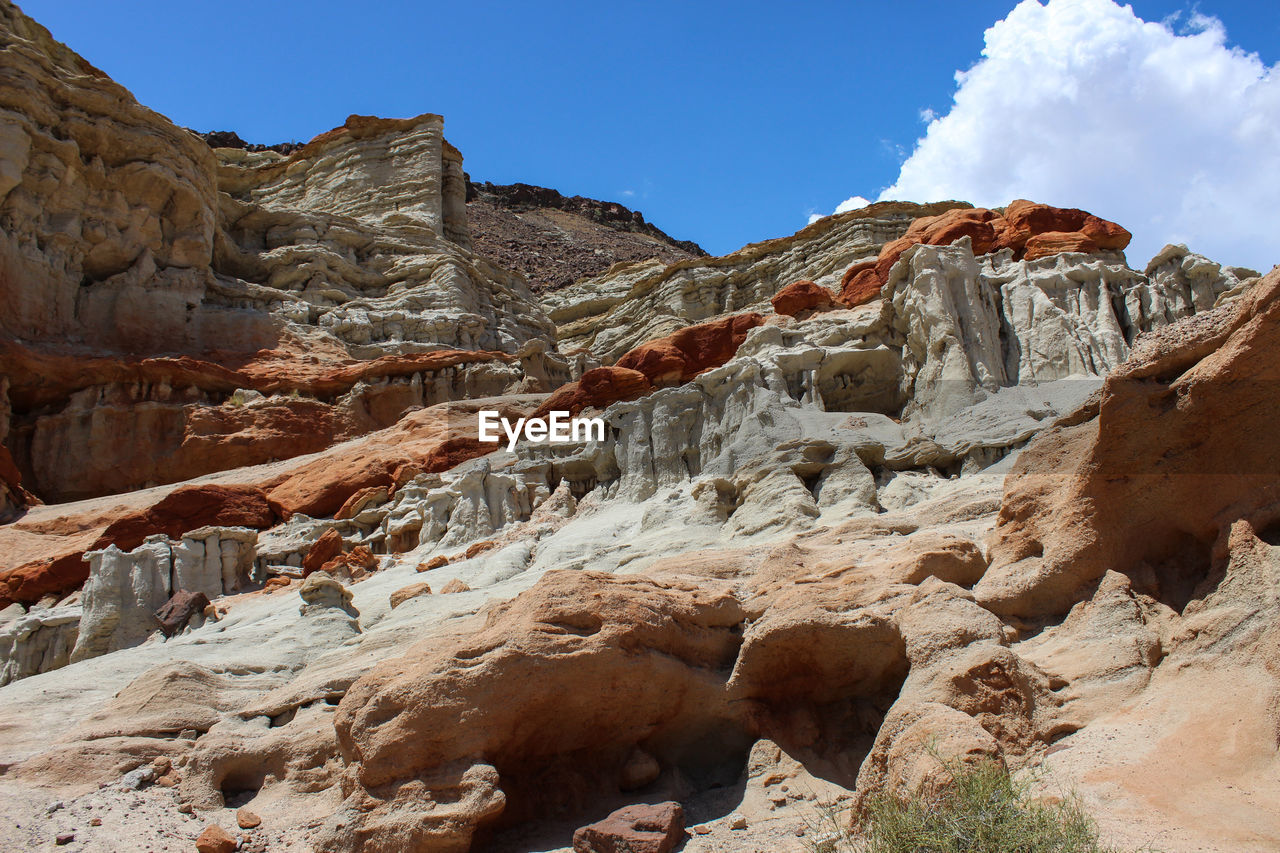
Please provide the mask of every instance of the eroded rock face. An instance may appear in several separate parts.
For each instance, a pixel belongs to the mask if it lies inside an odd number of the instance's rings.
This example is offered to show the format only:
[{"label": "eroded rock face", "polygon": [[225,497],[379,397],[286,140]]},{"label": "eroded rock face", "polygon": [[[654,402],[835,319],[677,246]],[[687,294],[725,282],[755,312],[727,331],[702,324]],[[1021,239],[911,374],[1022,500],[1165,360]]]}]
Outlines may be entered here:
[{"label": "eroded rock face", "polygon": [[[736,601],[725,593],[575,572],[552,572],[531,592],[489,614],[486,627],[462,648],[421,651],[378,667],[347,693],[336,721],[342,752],[349,764],[344,783],[347,798],[324,832],[321,850],[367,850],[394,843],[429,850],[467,849],[473,830],[504,815],[527,815],[541,801],[572,792],[520,787],[523,767],[576,755],[563,770],[583,786],[596,779],[616,779],[632,747],[643,741],[659,759],[679,765],[698,745],[690,739],[694,730],[712,735],[718,721],[732,716],[718,688],[740,640],[734,628],[744,617]],[[438,799],[445,788],[453,791],[447,808]],[[542,686],[529,692],[534,672]],[[407,779],[422,779],[426,784],[402,784]],[[550,679],[568,679],[557,687]]]},{"label": "eroded rock face", "polygon": [[1130,359],[1106,379],[1099,403],[1088,415],[1057,427],[1031,445],[1014,470],[992,543],[992,568],[977,590],[982,603],[1000,614],[1036,616],[1060,612],[1109,569],[1127,571],[1146,593],[1181,610],[1215,569],[1220,570],[1230,526],[1241,518],[1265,531],[1277,499],[1275,443],[1259,439],[1272,433],[1278,412],[1269,389],[1280,368],[1270,356],[1280,339],[1280,275],[1272,273],[1233,304],[1143,336]]},{"label": "eroded rock face", "polygon": [[[408,411],[457,399],[500,395],[512,389],[548,391],[570,375],[561,360],[540,350],[518,357],[499,353],[448,350],[316,366],[284,352],[261,354],[233,370],[205,359],[81,359],[10,347],[0,350],[0,364],[16,373],[15,397],[24,408],[39,408],[42,413],[19,421],[10,441],[25,469],[24,479],[31,488],[58,500],[77,499],[189,479],[209,473],[322,451],[333,444],[393,425]],[[149,442],[118,442],[111,439],[122,432],[150,435]]]},{"label": "eroded rock face", "polygon": [[[253,837],[334,850],[473,850],[554,825],[560,847],[582,826],[581,847],[666,846],[679,838],[674,807],[642,816],[624,807],[673,799],[724,817],[701,825],[716,844],[773,850],[811,803],[942,791],[949,760],[1083,769],[1075,781],[1183,835],[1203,825],[1245,850],[1220,805],[1274,802],[1278,530],[1271,380],[1279,283],[1169,246],[1141,273],[1123,263],[1124,229],[1085,213],[1016,201],[1003,211],[882,203],[724,257],[619,265],[545,295],[545,312],[522,279],[470,250],[461,156],[444,141],[438,115],[396,121],[359,117],[301,147],[209,149],[143,107],[2,2],[0,107],[0,294],[16,298],[0,326],[0,514],[0,713],[0,760],[12,822],[44,828],[57,819],[22,799],[41,784],[93,798],[153,781],[202,814],[246,801],[265,818]],[[606,435],[561,445],[479,442],[478,410],[518,417],[563,408],[600,414]],[[1280,837],[1272,815],[1245,842]],[[41,507],[37,494],[83,501]]]},{"label": "eroded rock face", "polygon": [[753,244],[725,257],[684,261],[669,265],[654,262],[619,268],[543,296],[563,351],[585,347],[607,364],[645,342],[665,336],[685,327],[735,313],[769,310],[769,300],[785,286],[803,278],[834,289],[849,264],[876,258],[881,246],[902,236],[917,217],[934,215],[955,207],[968,207],[963,202],[946,202],[930,205],[888,202],[818,221],[790,237]]},{"label": "eroded rock face", "polygon": [[[127,93],[10,5],[3,12],[6,96],[0,103],[1,220],[7,223],[0,247],[0,296],[10,308],[0,322],[0,373],[11,379],[0,436],[21,473],[21,481],[0,470],[0,513],[12,515],[27,503],[20,489],[57,501],[117,493],[324,449],[336,442],[392,425],[411,407],[514,391],[550,391],[570,378],[567,366],[554,352],[554,329],[522,279],[469,252],[461,155],[445,141],[439,115],[393,121],[359,116],[286,155],[272,150],[210,149],[200,138],[137,104]],[[120,433],[154,436],[146,448],[109,440]]]},{"label": "eroded rock face", "polygon": [[[49,608],[36,608],[7,616],[0,614],[0,687],[19,679],[60,668],[70,663],[70,655],[76,643],[82,611],[80,604],[67,604]],[[9,607],[21,610],[21,605],[14,604]]]},{"label": "eroded rock face", "polygon": [[6,225],[0,247],[0,297],[8,307],[0,324],[5,334],[30,340],[85,339],[130,351],[180,340],[212,348],[215,341],[264,346],[270,340],[270,323],[254,323],[227,310],[188,315],[211,285],[217,209],[214,156],[201,141],[135,102],[124,89],[62,45],[12,5],[0,9],[0,48],[5,52],[3,98],[3,178],[0,182],[0,216]]}]

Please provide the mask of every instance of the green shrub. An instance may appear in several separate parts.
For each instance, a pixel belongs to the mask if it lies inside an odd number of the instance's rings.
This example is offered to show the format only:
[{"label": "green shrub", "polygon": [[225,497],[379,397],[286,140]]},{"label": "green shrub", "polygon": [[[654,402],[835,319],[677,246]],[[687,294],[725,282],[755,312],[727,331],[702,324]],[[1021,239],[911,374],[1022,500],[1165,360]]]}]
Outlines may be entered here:
[{"label": "green shrub", "polygon": [[1032,799],[1029,779],[1016,779],[999,764],[988,761],[971,766],[956,762],[944,762],[954,784],[936,800],[878,795],[868,801],[865,816],[855,831],[846,830],[835,812],[828,812],[810,837],[810,849],[817,853],[1111,853],[1100,845],[1096,827],[1074,796],[1055,802],[1044,802]]}]

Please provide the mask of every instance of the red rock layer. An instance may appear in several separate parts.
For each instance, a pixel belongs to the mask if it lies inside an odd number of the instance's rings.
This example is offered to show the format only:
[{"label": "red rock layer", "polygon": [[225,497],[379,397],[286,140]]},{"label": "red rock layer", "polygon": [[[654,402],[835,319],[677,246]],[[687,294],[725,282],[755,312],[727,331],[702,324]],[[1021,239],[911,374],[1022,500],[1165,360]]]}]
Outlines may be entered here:
[{"label": "red rock layer", "polygon": [[634,400],[651,393],[654,389],[648,378],[641,371],[615,366],[607,366],[589,370],[576,382],[565,385],[550,396],[534,414],[540,418],[552,411],[568,411],[574,416],[586,409],[602,409],[615,402]]},{"label": "red rock layer", "polygon": [[[395,423],[405,411],[423,402],[422,394],[408,383],[377,383],[377,378],[436,372],[464,364],[513,358],[499,353],[448,351],[388,356],[365,362],[331,358],[329,353],[298,355],[279,350],[246,354],[210,353],[203,357],[130,358],[60,352],[0,344],[0,374],[14,377],[9,397],[18,413],[45,410],[38,430],[28,423],[24,434],[20,416],[10,439],[28,487],[57,502],[130,491],[159,483],[180,482],[207,474],[308,454]],[[223,401],[238,388],[276,395],[249,406]],[[91,388],[96,403],[89,410],[67,402]],[[362,382],[358,400],[337,398]],[[101,440],[113,436],[147,436],[143,441]],[[323,398],[291,396],[295,391]]]},{"label": "red rock layer", "polygon": [[615,402],[637,399],[651,392],[654,388],[679,385],[709,369],[720,366],[732,358],[750,330],[764,323],[763,315],[753,312],[728,317],[684,328],[668,336],[644,343],[623,355],[615,366],[598,368],[584,373],[581,379],[563,386],[536,411],[535,415],[544,416],[551,411],[569,411],[576,414],[587,408],[602,409]]},{"label": "red rock layer", "polygon": [[167,384],[173,387],[195,387],[206,391],[227,392],[245,388],[267,394],[295,391],[315,396],[332,396],[345,392],[360,381],[433,371],[468,363],[500,360],[509,362],[515,357],[499,352],[449,350],[386,356],[367,361],[319,357],[282,350],[261,350],[251,354],[214,351],[198,356],[139,357],[27,347],[11,342],[0,342],[0,373],[11,378],[10,397],[14,409],[27,410],[56,403],[79,389],[112,384]]},{"label": "red rock layer", "polygon": [[809,280],[799,280],[785,287],[772,298],[771,303],[776,313],[795,317],[817,311],[827,310],[835,307],[836,303],[831,293],[826,289]]},{"label": "red rock layer", "polygon": [[849,268],[842,279],[840,301],[851,308],[878,297],[881,288],[888,280],[889,271],[905,250],[916,244],[947,245],[963,237],[970,237],[975,254],[984,254],[1007,248],[1012,249],[1016,258],[1034,259],[1062,252],[1094,252],[1102,250],[1123,250],[1132,236],[1123,227],[1082,210],[1057,208],[1024,200],[1015,200],[1001,212],[980,208],[955,208],[937,216],[916,218],[903,237],[884,245],[875,262],[862,262]]},{"label": "red rock layer", "polygon": [[[156,501],[145,493],[58,507],[46,507],[0,529],[0,595],[0,608],[14,601],[30,604],[47,594],[63,595],[79,587],[87,576],[88,564],[83,561],[84,552],[115,544],[124,549],[134,548],[148,535],[161,533],[174,537],[201,526],[220,525],[268,528],[300,511],[315,517],[331,517],[358,491],[379,486],[393,492],[418,473],[443,471],[494,450],[494,445],[476,439],[475,403],[447,403],[410,413],[393,427],[328,450],[310,460],[281,464],[292,466],[282,473],[276,465],[225,474],[233,483],[184,486],[169,490]],[[527,408],[499,405],[503,415],[514,419],[528,414]]]},{"label": "red rock layer", "polygon": [[658,387],[678,385],[688,381],[706,370],[720,366],[732,358],[750,330],[762,324],[765,318],[761,314],[750,312],[684,328],[666,337],[647,342],[623,355],[616,363],[617,367],[636,370],[645,375],[652,384]]}]

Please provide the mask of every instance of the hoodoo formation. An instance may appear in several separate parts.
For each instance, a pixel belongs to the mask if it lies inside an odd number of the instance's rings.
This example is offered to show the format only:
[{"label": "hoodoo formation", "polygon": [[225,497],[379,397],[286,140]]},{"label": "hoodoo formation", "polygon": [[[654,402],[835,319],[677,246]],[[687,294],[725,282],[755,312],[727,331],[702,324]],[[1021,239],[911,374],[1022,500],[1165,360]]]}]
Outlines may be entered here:
[{"label": "hoodoo formation", "polygon": [[[423,851],[826,850],[816,815],[851,821],[873,797],[933,791],[947,762],[988,759],[1041,780],[1037,797],[1072,789],[1115,843],[1174,851],[1260,851],[1280,848],[1275,710],[1280,703],[1280,274],[1224,266],[1176,244],[1137,268],[1124,256],[1130,233],[1103,215],[1013,198],[1002,208],[883,201],[714,258],[623,207],[535,187],[472,182],[438,115],[393,119],[356,116],[302,145],[250,146],[233,133],[196,134],[160,116],[5,0],[0,0],[0,847],[6,849]],[[572,441],[480,441],[479,412],[516,420],[560,412],[601,418],[605,434]]]}]

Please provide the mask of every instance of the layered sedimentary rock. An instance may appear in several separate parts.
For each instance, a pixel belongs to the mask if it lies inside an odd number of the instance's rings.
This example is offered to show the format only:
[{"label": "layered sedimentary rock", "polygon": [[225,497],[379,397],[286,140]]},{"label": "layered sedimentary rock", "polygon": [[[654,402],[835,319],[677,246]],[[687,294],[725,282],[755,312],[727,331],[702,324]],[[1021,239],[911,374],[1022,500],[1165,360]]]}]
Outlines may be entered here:
[{"label": "layered sedimentary rock", "polygon": [[823,219],[789,237],[753,244],[724,257],[684,261],[669,265],[654,263],[628,265],[543,296],[563,350],[586,347],[602,360],[611,361],[646,341],[725,314],[769,310],[769,300],[785,286],[803,278],[833,289],[850,263],[875,258],[883,245],[902,236],[917,217],[937,214],[954,207],[969,207],[960,201],[928,205],[889,202]]},{"label": "layered sedimentary rock", "polygon": [[[395,490],[422,472],[440,472],[493,449],[476,439],[476,410],[490,406],[514,418],[526,414],[532,400],[520,397],[442,404],[408,415],[395,426],[366,437],[360,444],[341,444],[289,464],[258,466],[224,476],[221,481],[143,491],[120,501],[98,500],[41,508],[0,529],[0,538],[10,563],[0,574],[0,601],[34,603],[46,594],[63,594],[78,587],[89,575],[83,553],[115,545],[127,551],[142,543],[146,536],[160,533],[175,539],[204,526],[235,526],[264,530],[299,514],[332,517],[355,494],[371,487]],[[310,543],[297,543],[304,554]]]},{"label": "layered sedimentary rock", "polygon": [[[678,844],[681,813],[698,849],[786,849],[815,810],[847,816],[877,794],[940,794],[955,760],[1033,769],[1081,792],[1108,832],[1142,831],[1164,849],[1274,850],[1276,648],[1277,521],[1271,378],[1280,282],[1169,246],[1141,273],[1123,261],[1124,229],[1086,213],[1017,201],[1002,210],[881,203],[725,257],[618,265],[545,295],[545,314],[522,278],[469,249],[462,166],[434,115],[394,121],[359,117],[303,146],[216,148],[166,123],[4,4],[0,157],[3,283],[28,326],[0,317],[0,439],[15,461],[0,468],[0,698],[0,846],[33,850],[72,829],[88,844],[137,847],[237,823],[253,849],[500,851]],[[479,410],[516,418],[563,409],[600,417],[605,431],[564,443],[479,441]],[[41,507],[40,495],[82,499]]]},{"label": "layered sedimentary rock", "polygon": [[[9,4],[3,10],[4,89],[0,160],[5,178],[0,187],[0,296],[9,308],[0,321],[0,372],[11,380],[0,438],[12,453],[26,491],[59,500],[119,492],[304,453],[392,424],[409,408],[451,399],[519,390],[550,390],[570,378],[568,367],[552,354],[553,329],[522,278],[469,252],[461,155],[444,140],[440,116],[393,120],[358,117],[290,153],[209,148],[200,138],[145,108]],[[4,513],[26,504],[13,477],[4,476]],[[155,435],[157,445],[136,450],[108,437],[121,434]],[[242,389],[266,394],[261,404],[248,407]],[[459,350],[417,364],[409,356]]]},{"label": "layered sedimentary rock", "polygon": [[997,211],[980,208],[956,208],[934,215],[922,215],[913,221],[903,236],[883,246],[874,262],[865,261],[852,265],[841,278],[840,299],[847,305],[856,306],[876,297],[890,278],[892,268],[908,248],[915,245],[947,245],[967,237],[976,254],[982,255],[1006,249],[1017,259],[1033,260],[1061,253],[1112,254],[1124,249],[1132,236],[1120,226],[1082,210],[1057,208],[1020,199]]}]

